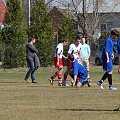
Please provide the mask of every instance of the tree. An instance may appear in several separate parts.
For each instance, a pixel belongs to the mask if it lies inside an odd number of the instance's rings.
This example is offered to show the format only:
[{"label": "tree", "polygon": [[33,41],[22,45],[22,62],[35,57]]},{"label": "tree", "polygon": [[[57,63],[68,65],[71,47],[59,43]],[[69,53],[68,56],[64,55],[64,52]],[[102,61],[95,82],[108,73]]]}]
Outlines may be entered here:
[{"label": "tree", "polygon": [[77,26],[75,25],[75,21],[73,20],[69,14],[64,16],[63,15],[61,22],[62,20],[60,27],[60,29],[58,35],[59,40],[60,39],[65,38],[69,39],[69,42],[72,43],[74,42],[75,37],[76,37],[78,32],[77,31]]},{"label": "tree", "polygon": [[26,35],[26,29],[24,24],[23,13],[22,3],[21,0],[9,0],[7,4],[7,8],[6,21],[5,19],[6,23],[6,24],[3,30],[2,31],[3,38],[5,45],[4,61],[4,65],[8,67],[20,67],[24,65],[25,65],[25,51]]},{"label": "tree", "polygon": [[[119,9],[120,4],[120,0],[71,0],[71,2],[70,2],[67,0],[60,0],[61,2],[62,8],[64,7],[65,8],[69,3],[70,5],[70,7],[72,15],[74,20],[76,20],[76,22],[78,26],[79,29],[78,30],[84,34],[87,38],[88,41],[87,42],[91,44],[92,43],[94,43],[93,36],[97,36],[97,34],[101,32],[99,28],[97,27],[99,27],[99,23],[100,23],[105,20],[106,23],[109,23],[110,21],[110,20],[107,15],[105,14],[103,15],[102,13],[108,12],[111,13],[111,16],[114,15],[114,11],[118,11]],[[55,0],[57,1],[56,2],[60,3],[59,0]],[[63,1],[66,1],[66,5],[64,5],[65,2]],[[59,5],[58,7],[61,5],[57,4]]]},{"label": "tree", "polygon": [[54,38],[52,32],[53,32],[52,29],[52,25],[50,17],[49,17],[47,9],[45,3],[44,5],[44,0],[38,0],[40,1],[35,0],[37,1],[32,0],[32,1],[31,5],[32,3],[31,19],[31,23],[29,32],[29,36],[34,36],[38,40],[37,47],[39,51],[39,55],[41,64],[43,66],[47,66],[52,64],[54,48],[55,43]]},{"label": "tree", "polygon": [[2,29],[0,27],[0,56],[1,54],[0,58],[1,56],[3,60],[3,56],[5,47],[4,45],[2,33]]}]

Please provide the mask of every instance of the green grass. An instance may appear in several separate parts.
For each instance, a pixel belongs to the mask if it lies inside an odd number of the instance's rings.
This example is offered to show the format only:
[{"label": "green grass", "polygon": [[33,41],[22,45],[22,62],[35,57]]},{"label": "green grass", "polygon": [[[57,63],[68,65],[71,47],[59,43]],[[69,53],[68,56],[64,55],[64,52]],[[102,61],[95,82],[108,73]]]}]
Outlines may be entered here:
[{"label": "green grass", "polygon": [[[105,90],[100,90],[96,84],[97,80],[99,80],[103,74],[101,66],[91,66],[90,69],[91,77],[92,81],[92,85],[89,89],[86,85],[82,88],[63,87],[59,87],[57,86],[57,82],[54,82],[54,86],[50,86],[49,83],[48,79],[55,71],[54,67],[52,68],[40,68],[40,69],[36,71],[36,78],[38,82],[38,84],[34,84],[30,83],[30,84],[24,82],[24,77],[27,71],[28,70],[24,68],[18,69],[0,69],[0,120],[119,120],[120,118],[120,111],[112,111],[120,106],[120,75],[118,75],[117,70],[118,66],[114,66],[113,80],[113,84],[119,89],[116,91],[112,91],[108,90],[108,84],[106,79],[104,86]],[[68,84],[70,84],[70,81],[68,81]],[[70,79],[70,77],[67,78]]]}]

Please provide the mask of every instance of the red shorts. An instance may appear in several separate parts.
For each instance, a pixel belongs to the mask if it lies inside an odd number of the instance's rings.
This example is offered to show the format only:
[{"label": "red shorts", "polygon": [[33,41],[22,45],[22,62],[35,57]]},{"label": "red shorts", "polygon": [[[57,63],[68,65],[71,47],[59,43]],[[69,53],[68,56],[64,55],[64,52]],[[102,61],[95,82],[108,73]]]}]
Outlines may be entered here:
[{"label": "red shorts", "polygon": [[54,62],[55,68],[62,68],[63,67],[62,58],[59,58],[59,65],[57,65],[57,59],[58,58],[54,57]]},{"label": "red shorts", "polygon": [[72,61],[67,59],[66,62],[67,62],[67,66],[69,69],[72,65]]}]

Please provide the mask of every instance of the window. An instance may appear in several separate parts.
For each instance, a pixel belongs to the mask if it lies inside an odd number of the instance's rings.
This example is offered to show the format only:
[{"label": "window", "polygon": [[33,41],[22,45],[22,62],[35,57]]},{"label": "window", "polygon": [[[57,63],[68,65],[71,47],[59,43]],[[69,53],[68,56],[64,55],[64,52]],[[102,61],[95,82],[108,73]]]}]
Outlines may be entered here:
[{"label": "window", "polygon": [[106,32],[107,30],[107,24],[101,24],[101,32]]}]

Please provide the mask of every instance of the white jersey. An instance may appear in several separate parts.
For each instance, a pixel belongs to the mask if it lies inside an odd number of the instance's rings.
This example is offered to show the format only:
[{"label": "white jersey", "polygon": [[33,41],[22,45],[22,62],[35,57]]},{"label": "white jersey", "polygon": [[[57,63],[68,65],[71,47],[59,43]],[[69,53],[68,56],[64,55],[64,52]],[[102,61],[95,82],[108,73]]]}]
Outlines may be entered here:
[{"label": "white jersey", "polygon": [[61,57],[62,59],[63,53],[63,43],[59,43],[56,47],[54,54],[54,57],[57,57],[58,54],[60,59]]},{"label": "white jersey", "polygon": [[68,51],[68,54],[73,54],[75,59],[78,59],[80,56],[81,42],[77,47],[75,44],[71,44]]}]

